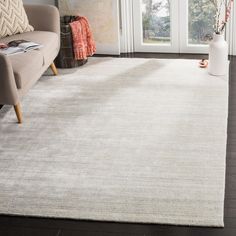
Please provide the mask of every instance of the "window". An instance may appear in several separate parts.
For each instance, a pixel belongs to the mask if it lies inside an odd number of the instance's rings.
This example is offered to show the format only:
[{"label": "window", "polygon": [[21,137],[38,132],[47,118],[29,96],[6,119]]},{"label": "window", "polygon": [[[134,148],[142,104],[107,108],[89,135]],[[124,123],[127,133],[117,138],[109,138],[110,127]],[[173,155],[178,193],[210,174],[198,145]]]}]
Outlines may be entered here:
[{"label": "window", "polygon": [[208,40],[213,34],[214,17],[216,13],[216,10],[211,0],[134,0],[134,18],[135,40],[135,51],[146,52],[181,52],[202,53],[206,53],[208,50]]},{"label": "window", "polygon": [[216,13],[216,8],[215,10],[214,6],[210,0],[187,0],[189,1],[188,8],[188,43],[196,45],[207,44],[207,40],[211,37],[212,37],[213,33],[214,18]]},{"label": "window", "polygon": [[143,0],[142,3],[142,15],[143,37],[143,43],[152,44],[170,44],[170,11],[170,2],[167,0],[156,0],[152,1],[148,0]]}]

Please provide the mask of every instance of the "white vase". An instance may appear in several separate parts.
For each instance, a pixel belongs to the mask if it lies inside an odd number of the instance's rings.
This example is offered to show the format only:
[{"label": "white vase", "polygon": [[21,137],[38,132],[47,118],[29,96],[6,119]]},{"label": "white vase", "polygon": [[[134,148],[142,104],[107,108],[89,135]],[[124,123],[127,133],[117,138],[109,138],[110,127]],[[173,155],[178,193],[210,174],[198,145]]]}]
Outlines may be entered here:
[{"label": "white vase", "polygon": [[212,42],[210,43],[209,50],[209,64],[208,71],[211,75],[220,76],[225,75],[227,74],[228,66],[228,45],[224,38],[224,35],[220,34],[214,34]]}]

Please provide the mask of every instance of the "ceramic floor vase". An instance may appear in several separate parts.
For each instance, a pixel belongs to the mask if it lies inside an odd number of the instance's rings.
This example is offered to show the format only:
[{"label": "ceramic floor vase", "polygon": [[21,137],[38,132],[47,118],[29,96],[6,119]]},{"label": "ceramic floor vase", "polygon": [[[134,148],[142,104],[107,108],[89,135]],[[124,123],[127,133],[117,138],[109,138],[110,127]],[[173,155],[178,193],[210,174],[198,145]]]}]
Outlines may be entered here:
[{"label": "ceramic floor vase", "polygon": [[220,76],[227,74],[228,66],[228,45],[224,38],[224,35],[220,34],[214,34],[212,42],[210,43],[209,50],[209,66],[208,70],[211,75]]}]

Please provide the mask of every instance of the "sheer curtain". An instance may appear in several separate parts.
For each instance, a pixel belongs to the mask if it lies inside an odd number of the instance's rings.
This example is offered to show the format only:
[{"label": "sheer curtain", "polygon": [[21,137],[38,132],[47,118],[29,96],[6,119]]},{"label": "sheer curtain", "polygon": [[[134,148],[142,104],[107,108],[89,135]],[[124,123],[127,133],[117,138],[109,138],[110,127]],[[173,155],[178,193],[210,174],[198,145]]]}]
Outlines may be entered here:
[{"label": "sheer curtain", "polygon": [[232,15],[230,20],[230,24],[228,25],[226,29],[226,33],[229,44],[229,51],[230,55],[236,55],[236,2],[234,2],[233,10]]}]

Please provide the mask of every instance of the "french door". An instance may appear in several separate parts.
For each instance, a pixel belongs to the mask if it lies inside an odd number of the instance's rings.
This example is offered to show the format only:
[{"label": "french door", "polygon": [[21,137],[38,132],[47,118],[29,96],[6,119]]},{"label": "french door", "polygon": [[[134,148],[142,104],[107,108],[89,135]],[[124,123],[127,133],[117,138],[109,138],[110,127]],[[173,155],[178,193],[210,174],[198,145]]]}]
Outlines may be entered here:
[{"label": "french door", "polygon": [[134,21],[135,47],[135,51],[142,52],[179,52],[179,35],[178,28],[179,22],[178,5],[178,1],[174,0],[135,0],[133,4],[134,4]]},{"label": "french door", "polygon": [[213,33],[214,17],[216,13],[216,10],[213,5],[211,0],[133,0],[134,24],[134,36],[135,52],[149,52],[172,53],[208,53],[208,41]]}]

